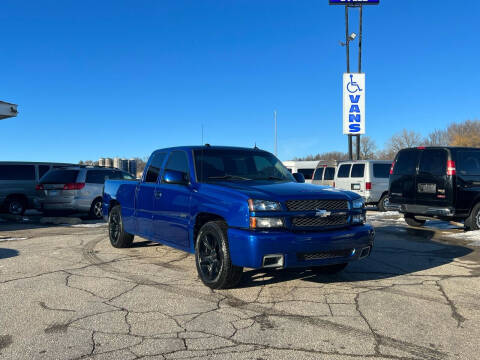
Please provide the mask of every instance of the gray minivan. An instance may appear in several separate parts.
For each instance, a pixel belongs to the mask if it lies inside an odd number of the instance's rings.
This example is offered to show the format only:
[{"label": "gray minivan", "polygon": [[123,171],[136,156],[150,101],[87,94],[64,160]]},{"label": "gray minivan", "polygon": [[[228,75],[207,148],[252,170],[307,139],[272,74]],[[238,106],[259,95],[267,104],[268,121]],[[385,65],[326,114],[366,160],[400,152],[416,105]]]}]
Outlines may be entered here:
[{"label": "gray minivan", "polygon": [[135,177],[125,172],[115,168],[108,168],[89,166],[80,166],[76,165],[52,170],[40,179],[37,189],[36,207],[43,212],[72,212],[87,213],[93,218],[99,219],[102,218],[102,200],[104,183],[106,179],[131,180],[135,180]]},{"label": "gray minivan", "polygon": [[41,177],[50,170],[55,167],[69,165],[71,164],[35,162],[0,162],[0,205],[2,210],[14,215],[22,215],[26,209],[34,207],[34,198],[36,194],[35,187]]}]

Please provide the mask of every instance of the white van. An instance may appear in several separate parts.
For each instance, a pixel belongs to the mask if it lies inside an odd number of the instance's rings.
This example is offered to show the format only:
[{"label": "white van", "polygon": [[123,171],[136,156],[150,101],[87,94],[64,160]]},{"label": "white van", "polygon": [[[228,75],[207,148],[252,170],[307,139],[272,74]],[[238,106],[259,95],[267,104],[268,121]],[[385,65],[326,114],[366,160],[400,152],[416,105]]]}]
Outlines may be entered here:
[{"label": "white van", "polygon": [[318,160],[316,161],[284,161],[283,164],[291,173],[302,173],[305,178],[305,182],[308,183],[312,183],[313,175],[317,166],[319,162]]},{"label": "white van", "polygon": [[356,192],[364,198],[366,204],[371,205],[377,205],[380,211],[386,211],[386,207],[388,203],[389,173],[392,162],[381,160],[359,160],[357,161],[345,161],[339,162],[335,176],[335,181],[334,185],[336,188]]}]

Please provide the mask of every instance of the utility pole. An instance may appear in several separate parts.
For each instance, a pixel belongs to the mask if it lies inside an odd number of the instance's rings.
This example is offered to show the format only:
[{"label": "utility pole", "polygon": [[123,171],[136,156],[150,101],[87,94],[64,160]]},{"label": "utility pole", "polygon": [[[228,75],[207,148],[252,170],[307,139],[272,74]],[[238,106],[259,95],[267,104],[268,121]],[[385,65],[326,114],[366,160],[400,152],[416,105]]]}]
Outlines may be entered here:
[{"label": "utility pole", "polygon": [[[359,49],[358,68],[358,73],[361,74],[362,70],[362,42],[363,22],[363,7],[360,3],[359,8],[359,13],[360,11],[359,18],[360,16],[359,23]],[[360,160],[360,136],[362,135],[357,135],[356,144],[356,154],[357,160]]]},{"label": "utility pole", "polygon": [[274,153],[276,157],[277,155],[277,112],[275,109],[274,114],[274,122],[275,126],[274,135]]},{"label": "utility pole", "polygon": [[[349,43],[350,45],[349,24],[349,7],[347,4],[345,7],[345,12],[346,34],[346,40],[345,45],[346,49],[347,69],[347,73],[350,73],[350,50]],[[348,136],[348,148],[349,160],[353,160],[353,153],[352,136],[350,133]]]}]

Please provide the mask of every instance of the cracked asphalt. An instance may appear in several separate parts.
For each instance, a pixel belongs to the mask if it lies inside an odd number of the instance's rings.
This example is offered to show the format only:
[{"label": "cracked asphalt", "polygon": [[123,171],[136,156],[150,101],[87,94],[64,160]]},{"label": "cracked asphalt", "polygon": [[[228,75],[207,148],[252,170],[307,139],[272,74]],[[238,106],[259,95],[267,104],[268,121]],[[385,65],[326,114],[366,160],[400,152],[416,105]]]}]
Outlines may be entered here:
[{"label": "cracked asphalt", "polygon": [[445,240],[445,230],[438,232],[434,227],[411,229],[394,220],[374,219],[377,232],[376,246],[370,258],[350,265],[343,273],[332,276],[304,270],[272,271],[246,270],[240,288],[213,292],[197,279],[193,256],[137,237],[131,249],[114,249],[108,242],[105,226],[47,226],[0,222],[0,359],[249,359],[253,360],[284,359],[480,359],[480,250],[461,240]]}]

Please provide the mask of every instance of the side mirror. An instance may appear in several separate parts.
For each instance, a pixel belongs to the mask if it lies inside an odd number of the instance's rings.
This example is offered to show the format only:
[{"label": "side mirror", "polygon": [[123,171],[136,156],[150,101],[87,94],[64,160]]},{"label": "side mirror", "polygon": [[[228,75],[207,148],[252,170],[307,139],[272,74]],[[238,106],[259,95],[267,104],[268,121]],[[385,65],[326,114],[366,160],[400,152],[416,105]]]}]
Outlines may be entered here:
[{"label": "side mirror", "polygon": [[305,178],[303,174],[301,173],[294,173],[293,175],[295,179],[298,183],[305,183]]},{"label": "side mirror", "polygon": [[187,174],[183,172],[172,170],[165,170],[165,172],[163,178],[163,182],[169,184],[188,185],[189,181],[188,182]]}]

